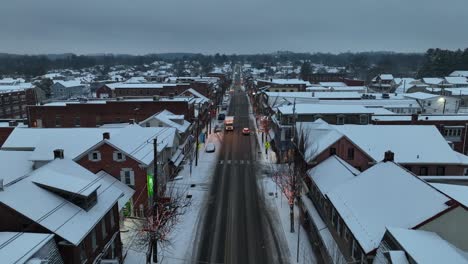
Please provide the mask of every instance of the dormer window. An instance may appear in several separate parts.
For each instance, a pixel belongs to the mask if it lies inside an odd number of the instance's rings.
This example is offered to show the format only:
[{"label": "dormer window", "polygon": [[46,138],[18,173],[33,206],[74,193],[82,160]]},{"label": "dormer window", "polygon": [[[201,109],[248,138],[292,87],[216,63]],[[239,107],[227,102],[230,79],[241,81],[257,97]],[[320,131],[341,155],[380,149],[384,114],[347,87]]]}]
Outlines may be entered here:
[{"label": "dormer window", "polygon": [[94,151],[90,153],[89,154],[89,160],[92,161],[96,162],[101,160],[101,153],[98,151]]},{"label": "dormer window", "polygon": [[126,159],[125,155],[123,153],[119,151],[115,151],[113,154],[113,160],[119,162],[125,161]]}]

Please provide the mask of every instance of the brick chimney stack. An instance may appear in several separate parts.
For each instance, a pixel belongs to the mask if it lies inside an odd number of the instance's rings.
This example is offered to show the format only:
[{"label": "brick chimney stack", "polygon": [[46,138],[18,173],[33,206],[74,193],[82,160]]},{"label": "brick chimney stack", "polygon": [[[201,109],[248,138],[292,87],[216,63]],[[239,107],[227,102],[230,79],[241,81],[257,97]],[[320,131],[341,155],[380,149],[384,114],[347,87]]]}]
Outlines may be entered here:
[{"label": "brick chimney stack", "polygon": [[108,132],[104,132],[103,135],[103,139],[105,139],[109,140],[110,138],[110,133]]},{"label": "brick chimney stack", "polygon": [[387,161],[393,162],[394,160],[394,154],[393,152],[389,150],[390,151],[386,151],[384,155],[384,159],[383,162],[389,162]]}]

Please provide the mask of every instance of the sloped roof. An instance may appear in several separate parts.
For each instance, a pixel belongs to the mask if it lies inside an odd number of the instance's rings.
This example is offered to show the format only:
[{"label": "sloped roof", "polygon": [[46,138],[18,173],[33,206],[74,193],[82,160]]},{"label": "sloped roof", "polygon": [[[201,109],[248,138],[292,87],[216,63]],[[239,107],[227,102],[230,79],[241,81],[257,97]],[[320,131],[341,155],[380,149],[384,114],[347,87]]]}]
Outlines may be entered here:
[{"label": "sloped roof", "polygon": [[373,110],[360,105],[338,105],[316,104],[297,104],[295,105],[287,105],[279,107],[278,106],[278,110],[283,114],[293,114],[293,109],[296,114],[302,115],[300,114],[370,114],[374,112]]},{"label": "sloped roof", "polygon": [[445,240],[435,233],[421,230],[411,230],[403,228],[392,227],[388,227],[387,230],[397,241],[404,249],[407,254],[417,263],[456,263],[460,264],[464,263],[468,263],[468,259],[464,256],[460,254],[456,247]]},{"label": "sloped roof", "polygon": [[357,175],[361,173],[349,164],[337,156],[333,155],[311,169],[307,171],[308,176],[312,178],[313,181],[317,186],[322,194],[326,194],[334,188],[343,183],[354,178]]},{"label": "sloped roof", "polygon": [[1,174],[0,179],[4,179],[4,184],[8,184],[13,181],[14,181],[27,174],[33,170],[33,163],[29,159],[31,152],[29,151],[4,151],[0,150],[0,168]]},{"label": "sloped roof", "polygon": [[28,260],[35,254],[42,249],[42,247],[48,243],[55,236],[52,234],[32,233],[11,232],[0,232],[0,258],[3,263],[29,263]]},{"label": "sloped roof", "polygon": [[457,201],[465,207],[468,208],[468,186],[462,185],[449,184],[437,183],[430,183],[431,185],[440,191],[453,199]]},{"label": "sloped roof", "polygon": [[445,79],[448,83],[452,84],[463,85],[468,85],[468,79],[465,77],[445,77]]},{"label": "sloped roof", "polygon": [[[104,216],[118,201],[118,200],[124,193],[114,185],[119,181],[116,178],[114,182],[104,181],[102,177],[98,177],[74,162],[67,159],[56,159],[29,174],[29,176],[13,184],[6,186],[4,191],[0,192],[0,202],[42,226],[76,246],[80,244],[85,237]],[[97,203],[87,211],[56,194],[34,183],[42,178],[50,172],[54,172],[57,177],[63,178],[64,183],[69,184],[73,188],[76,177],[89,182],[89,187],[96,184],[100,186],[97,190]],[[88,187],[84,187],[81,191],[86,191]]]},{"label": "sloped roof", "polygon": [[392,226],[406,228],[412,228],[449,208],[446,204],[450,199],[433,188],[429,185],[392,162],[381,162],[368,169],[353,179],[346,182],[335,188],[327,194],[329,199],[365,252],[368,253],[377,248],[385,232],[385,226]]},{"label": "sloped roof", "polygon": [[439,95],[432,94],[428,93],[420,92],[417,92],[413,93],[407,93],[403,95],[407,98],[409,98],[421,100],[425,100],[435,98],[441,96]]},{"label": "sloped roof", "polygon": [[440,84],[445,80],[441,78],[423,78],[423,82],[428,84],[432,84],[437,85],[435,84]]},{"label": "sloped roof", "polygon": [[145,165],[150,165],[153,161],[153,149],[154,151],[153,141],[156,136],[158,141],[157,151],[160,152],[167,147],[172,147],[174,143],[176,133],[176,129],[171,127],[146,127],[144,128],[138,125],[131,125],[120,131],[115,135],[111,134],[110,139],[105,141],[123,151]]},{"label": "sloped roof", "polygon": [[[143,124],[147,122],[152,119],[156,119],[170,127],[176,128],[179,133],[185,133],[188,129],[190,127],[191,123],[185,120],[183,115],[176,115],[171,112],[167,110],[164,110],[156,114],[141,122],[139,124]],[[180,124],[174,121],[175,119],[184,121],[183,122],[183,124]]]}]

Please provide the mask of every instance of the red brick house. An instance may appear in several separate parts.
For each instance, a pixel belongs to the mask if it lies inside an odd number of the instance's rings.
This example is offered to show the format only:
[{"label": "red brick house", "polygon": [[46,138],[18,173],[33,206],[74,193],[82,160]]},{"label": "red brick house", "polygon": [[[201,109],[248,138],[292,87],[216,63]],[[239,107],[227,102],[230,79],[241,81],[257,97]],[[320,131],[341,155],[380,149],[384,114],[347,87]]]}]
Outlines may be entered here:
[{"label": "red brick house", "polygon": [[187,84],[153,83],[113,83],[111,84],[105,84],[96,90],[96,98],[107,98],[131,96],[152,96],[156,95],[161,96],[174,96],[191,87]]},{"label": "red brick house", "polygon": [[145,211],[148,205],[147,175],[154,175],[153,139],[157,136],[158,140],[158,175],[155,181],[162,191],[171,175],[170,159],[177,151],[178,142],[179,138],[176,134],[176,128],[165,128],[157,127],[143,128],[137,125],[135,125],[119,131],[104,133],[102,141],[101,141],[73,159],[79,164],[94,173],[101,171],[105,171],[131,188],[135,190],[134,194],[128,205],[128,214],[141,217],[146,215]]},{"label": "red brick house", "polygon": [[373,125],[366,126],[348,125],[330,125],[321,120],[309,123],[305,122],[296,124],[299,141],[298,160],[302,160],[304,168],[311,168],[332,155],[336,155],[361,171],[365,170],[383,159],[382,153],[388,150],[394,151],[396,157],[395,162],[403,166],[408,170],[418,175],[464,175],[468,166],[468,157],[453,150],[434,126],[395,126]]}]

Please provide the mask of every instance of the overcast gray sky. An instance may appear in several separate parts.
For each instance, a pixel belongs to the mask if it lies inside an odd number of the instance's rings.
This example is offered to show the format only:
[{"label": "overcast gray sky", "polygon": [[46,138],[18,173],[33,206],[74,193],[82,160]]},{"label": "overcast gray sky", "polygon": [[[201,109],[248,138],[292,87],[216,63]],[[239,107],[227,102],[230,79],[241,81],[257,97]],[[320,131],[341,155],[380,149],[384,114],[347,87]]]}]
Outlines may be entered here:
[{"label": "overcast gray sky", "polygon": [[282,50],[313,52],[372,51],[424,51],[429,48],[436,47],[452,49],[468,47],[468,0],[236,0],[7,0],[0,4],[0,52],[31,54],[73,52],[78,54],[99,53],[122,53],[139,54],[169,52],[236,53],[263,53]]}]

